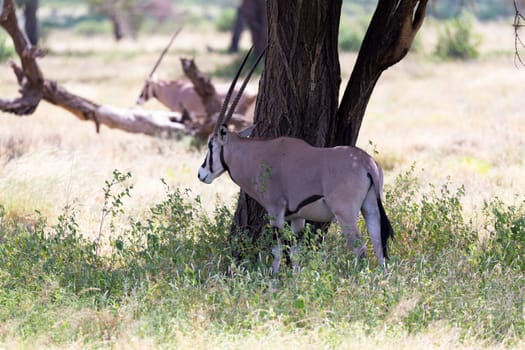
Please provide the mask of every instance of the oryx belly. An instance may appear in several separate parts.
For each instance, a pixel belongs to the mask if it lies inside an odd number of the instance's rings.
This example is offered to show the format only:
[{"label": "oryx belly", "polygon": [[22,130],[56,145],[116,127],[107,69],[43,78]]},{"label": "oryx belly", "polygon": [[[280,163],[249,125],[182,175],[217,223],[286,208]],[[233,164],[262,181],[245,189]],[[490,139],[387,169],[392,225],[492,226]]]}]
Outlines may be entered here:
[{"label": "oryx belly", "polygon": [[287,220],[291,220],[301,218],[312,221],[317,222],[328,222],[333,220],[334,215],[326,203],[324,197],[320,196],[314,196],[301,202],[296,210],[293,211],[287,210],[285,218]]}]

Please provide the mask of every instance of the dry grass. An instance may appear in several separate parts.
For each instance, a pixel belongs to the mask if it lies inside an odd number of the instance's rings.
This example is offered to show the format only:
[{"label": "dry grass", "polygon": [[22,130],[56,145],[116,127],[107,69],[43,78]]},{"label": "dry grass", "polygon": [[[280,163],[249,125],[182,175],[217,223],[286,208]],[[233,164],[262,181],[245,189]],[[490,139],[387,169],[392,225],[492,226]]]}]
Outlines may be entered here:
[{"label": "dry grass", "polygon": [[[416,163],[424,182],[439,184],[450,178],[453,184],[466,186],[466,208],[474,212],[484,200],[497,196],[509,202],[524,191],[525,124],[523,120],[523,69],[514,67],[512,52],[513,38],[507,24],[492,24],[478,29],[486,37],[481,60],[468,62],[436,62],[421,54],[413,54],[384,73],[371,99],[361,133],[359,145],[369,151],[378,150],[378,159],[385,165],[388,185],[395,175]],[[132,173],[135,186],[125,212],[138,215],[165,196],[161,177],[172,187],[188,187],[201,196],[206,209],[213,210],[217,197],[233,205],[238,190],[226,175],[213,186],[202,185],[195,176],[204,152],[190,148],[188,139],[174,141],[129,134],[104,128],[97,135],[93,124],[80,121],[65,111],[43,102],[34,115],[21,118],[6,114],[0,114],[0,202],[14,215],[27,218],[37,209],[53,221],[66,205],[72,205],[82,212],[77,216],[82,232],[89,234],[97,233],[103,201],[102,187],[115,168]],[[66,33],[53,33],[46,41],[53,54],[40,61],[47,78],[55,79],[72,91],[101,103],[123,107],[132,106],[151,65],[166,42],[167,36],[116,44],[104,38],[88,39],[76,38]],[[267,323],[266,328],[245,334],[212,334],[204,327],[179,334],[174,342],[180,348],[204,349],[211,348],[239,349],[294,348],[351,348],[468,349],[487,348],[487,344],[461,338],[458,331],[437,324],[424,333],[410,336],[400,329],[399,334],[383,333],[370,335],[352,327],[342,334],[328,334],[345,327],[339,326],[283,333],[284,325]],[[213,33],[193,33],[185,31],[177,41],[176,48],[166,59],[158,76],[165,78],[180,76],[178,56],[193,52],[201,68],[208,72],[232,58],[223,54],[206,52],[206,46],[227,47],[229,37]],[[120,331],[115,348],[154,348],[155,340],[137,337],[138,321],[117,321],[129,324],[129,329]],[[0,97],[14,96],[17,89],[13,75],[5,65],[0,70]],[[89,310],[75,315],[74,323],[93,319],[108,329],[116,316]],[[349,76],[356,55],[342,54],[343,80]],[[393,320],[402,316],[413,302],[409,298],[391,315]],[[420,34],[431,43],[435,27],[429,24]],[[19,340],[3,339],[3,347],[20,346]],[[48,339],[40,339],[30,343],[56,347]],[[63,346],[67,348],[81,348],[82,340]],[[147,108],[163,108],[157,103],[148,103]]]}]

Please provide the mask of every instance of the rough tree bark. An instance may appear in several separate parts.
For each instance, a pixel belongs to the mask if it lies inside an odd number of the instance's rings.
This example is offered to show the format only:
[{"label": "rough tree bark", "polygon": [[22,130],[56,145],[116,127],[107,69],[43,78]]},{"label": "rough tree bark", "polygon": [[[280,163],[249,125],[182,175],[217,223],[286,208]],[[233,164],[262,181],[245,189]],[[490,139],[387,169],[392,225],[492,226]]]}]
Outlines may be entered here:
[{"label": "rough tree bark", "polygon": [[1,110],[22,115],[31,114],[37,107],[42,97],[44,80],[42,72],[36,62],[36,57],[41,57],[44,53],[39,50],[28,42],[26,35],[19,29],[16,15],[15,6],[12,0],[4,0],[2,10],[0,14],[0,24],[8,33],[12,39],[16,51],[21,60],[22,68],[15,72],[19,83],[21,87],[20,93],[20,97],[9,100],[0,99],[0,104],[3,106]]},{"label": "rough tree bark", "polygon": [[[340,70],[338,56],[338,44],[337,37],[341,6],[341,0],[314,0],[307,2],[295,0],[288,1],[268,0],[268,44],[265,61],[265,66],[259,88],[259,94],[255,114],[256,129],[255,134],[259,136],[272,137],[284,135],[301,138],[314,145],[325,147],[329,133],[335,124],[340,82]],[[235,225],[231,239],[256,241],[262,229],[265,212],[263,208],[241,191],[235,217]]]},{"label": "rough tree bark", "polygon": [[[255,117],[257,124],[256,135],[267,137],[287,135],[301,138],[315,146],[355,145],[367,104],[377,81],[383,71],[403,58],[407,53],[424,18],[427,0],[380,0],[366,34],[352,74],[338,109],[338,93],[341,79],[337,46],[342,1],[316,0],[305,3],[300,0],[281,1],[277,0],[267,0],[268,24],[268,46],[264,71],[261,79]],[[264,209],[241,191],[235,214],[231,240],[254,240],[258,238],[264,224]]]}]

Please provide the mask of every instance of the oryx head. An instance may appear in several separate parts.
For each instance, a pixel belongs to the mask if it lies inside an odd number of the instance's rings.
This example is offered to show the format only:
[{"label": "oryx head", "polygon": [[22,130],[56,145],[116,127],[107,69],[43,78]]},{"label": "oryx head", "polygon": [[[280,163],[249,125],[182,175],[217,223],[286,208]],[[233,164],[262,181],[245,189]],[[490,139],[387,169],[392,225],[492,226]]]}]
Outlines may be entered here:
[{"label": "oryx head", "polygon": [[182,29],[182,27],[176,30],[171,37],[169,42],[160,55],[153,67],[138,98],[135,104],[142,105],[151,98],[155,97],[154,92],[154,84],[157,80],[154,74],[159,66],[163,58],[169,49],[175,39]]},{"label": "oryx head", "polygon": [[156,75],[152,75],[152,76],[147,78],[145,82],[144,86],[136,102],[137,105],[141,105],[148,101],[150,99],[154,97],[155,97],[154,86],[154,85],[157,81],[157,79]]},{"label": "oryx head", "polygon": [[[236,83],[239,76],[252,50],[250,49],[241,64],[230,86],[220,111],[218,115],[216,124],[213,132],[208,141],[208,150],[205,159],[198,172],[198,177],[200,181],[209,184],[216,178],[229,169],[224,161],[224,147],[228,140],[229,132],[227,127],[228,123],[231,118],[251,75],[264,54],[264,50],[260,55],[250,69],[229,109],[226,114],[227,108]],[[247,133],[252,131],[253,127],[239,133],[242,137]]]}]

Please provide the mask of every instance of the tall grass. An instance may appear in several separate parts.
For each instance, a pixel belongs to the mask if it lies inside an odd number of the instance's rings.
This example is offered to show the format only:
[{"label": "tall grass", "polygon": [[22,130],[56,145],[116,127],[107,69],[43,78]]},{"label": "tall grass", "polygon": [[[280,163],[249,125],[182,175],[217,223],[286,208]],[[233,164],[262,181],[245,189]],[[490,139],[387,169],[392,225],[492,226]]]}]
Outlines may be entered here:
[{"label": "tall grass", "polygon": [[[30,220],[14,217],[0,206],[0,341],[14,339],[29,346],[40,340],[53,346],[111,347],[118,344],[119,339],[131,336],[151,340],[153,344],[184,347],[186,337],[203,340],[204,346],[241,347],[238,337],[263,337],[272,332],[315,334],[314,347],[346,348],[353,335],[359,333],[381,344],[378,333],[395,338],[424,334],[439,325],[458,332],[458,342],[476,341],[480,344],[510,346],[523,343],[525,334],[523,245],[525,233],[525,201],[517,205],[507,205],[497,200],[486,203],[479,218],[465,218],[462,209],[463,188],[451,189],[449,183],[438,187],[420,183],[411,170],[398,176],[386,193],[389,213],[396,233],[390,265],[385,270],[377,266],[375,257],[359,261],[345,248],[342,236],[332,228],[323,242],[312,248],[302,245],[300,274],[285,268],[278,276],[270,276],[270,252],[253,249],[240,261],[234,257],[232,244],[228,238],[232,214],[229,208],[219,204],[213,215],[204,214],[199,199],[188,190],[174,189],[165,184],[165,197],[139,217],[128,217],[123,204],[133,193],[130,174],[116,171],[103,187],[104,199],[99,236],[87,240],[76,223],[81,211],[73,207],[66,207],[54,226],[38,213]],[[123,217],[128,219],[126,225],[117,225]],[[485,238],[478,239],[481,230]]]}]

